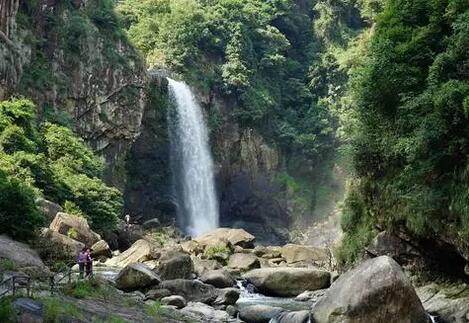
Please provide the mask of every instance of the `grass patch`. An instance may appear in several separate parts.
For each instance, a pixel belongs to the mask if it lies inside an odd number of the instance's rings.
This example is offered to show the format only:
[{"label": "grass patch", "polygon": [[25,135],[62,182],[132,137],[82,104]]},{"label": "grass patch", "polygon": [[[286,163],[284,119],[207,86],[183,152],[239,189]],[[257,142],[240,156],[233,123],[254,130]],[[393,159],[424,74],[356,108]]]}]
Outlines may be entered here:
[{"label": "grass patch", "polygon": [[93,321],[96,323],[128,323],[128,321],[116,316],[111,316],[104,319],[100,319]]},{"label": "grass patch", "polygon": [[155,232],[153,233],[152,234],[152,238],[162,246],[165,246],[170,239],[170,237],[167,233],[163,232]]},{"label": "grass patch", "polygon": [[159,301],[154,301],[154,302],[146,304],[145,305],[145,310],[146,314],[153,317],[158,318],[163,314],[163,310],[162,305]]},{"label": "grass patch", "polygon": [[64,321],[64,318],[76,318],[81,319],[82,315],[80,309],[74,305],[65,301],[64,300],[50,297],[40,299],[44,306],[45,312],[45,322],[54,323],[59,323]]},{"label": "grass patch", "polygon": [[14,298],[10,296],[0,299],[0,322],[9,323],[17,322],[17,314],[14,308],[13,303]]},{"label": "grass patch", "polygon": [[98,280],[94,279],[87,280],[74,282],[64,288],[64,294],[75,298],[82,299],[87,299],[92,298],[97,299],[108,300],[116,298],[118,295],[112,287],[101,284]]},{"label": "grass patch", "polygon": [[16,269],[16,265],[12,260],[3,258],[1,259],[0,260],[0,272],[11,271],[15,271]]},{"label": "grass patch", "polygon": [[204,252],[204,256],[208,259],[213,259],[221,262],[225,264],[233,253],[233,251],[230,245],[225,244],[221,244],[219,245],[211,246],[206,248]]}]

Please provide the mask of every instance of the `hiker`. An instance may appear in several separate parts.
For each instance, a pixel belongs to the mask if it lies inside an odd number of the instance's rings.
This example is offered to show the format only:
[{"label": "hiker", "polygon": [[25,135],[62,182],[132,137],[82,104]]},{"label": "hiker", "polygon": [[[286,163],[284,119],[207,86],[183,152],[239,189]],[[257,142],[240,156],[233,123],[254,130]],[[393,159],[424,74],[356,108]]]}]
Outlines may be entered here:
[{"label": "hiker", "polygon": [[79,279],[83,279],[84,277],[85,266],[86,266],[88,258],[87,249],[85,246],[80,252],[77,260],[79,267]]},{"label": "hiker", "polygon": [[87,248],[86,251],[86,261],[85,265],[86,273],[86,278],[90,278],[92,277],[93,269],[93,259],[91,258],[91,254],[93,250],[91,248]]},{"label": "hiker", "polygon": [[128,231],[130,227],[130,214],[126,214],[124,218],[125,218],[125,230]]}]

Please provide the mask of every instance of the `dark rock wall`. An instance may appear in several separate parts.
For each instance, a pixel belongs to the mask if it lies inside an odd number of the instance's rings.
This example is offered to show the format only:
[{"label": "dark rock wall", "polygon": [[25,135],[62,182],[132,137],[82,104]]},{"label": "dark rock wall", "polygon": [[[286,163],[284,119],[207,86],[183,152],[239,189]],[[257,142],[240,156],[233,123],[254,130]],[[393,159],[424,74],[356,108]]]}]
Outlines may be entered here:
[{"label": "dark rock wall", "polygon": [[76,1],[66,4],[60,1],[48,0],[40,0],[35,4],[10,0],[1,0],[0,5],[0,99],[6,99],[13,95],[23,95],[33,99],[38,106],[40,115],[45,118],[50,115],[64,119],[97,151],[104,156],[109,166],[105,174],[107,181],[122,188],[126,177],[119,173],[123,157],[132,142],[138,137],[146,100],[147,77],[143,61],[126,39],[116,28],[102,27],[93,16],[94,7],[100,2],[90,2]]}]

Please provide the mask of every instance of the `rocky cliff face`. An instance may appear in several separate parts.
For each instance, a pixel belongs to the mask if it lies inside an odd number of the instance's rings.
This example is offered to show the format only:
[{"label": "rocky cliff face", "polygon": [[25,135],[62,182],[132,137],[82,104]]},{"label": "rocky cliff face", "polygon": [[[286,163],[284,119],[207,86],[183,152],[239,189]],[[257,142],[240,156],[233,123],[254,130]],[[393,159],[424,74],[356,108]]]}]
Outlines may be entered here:
[{"label": "rocky cliff face", "polygon": [[108,181],[122,187],[123,177],[118,174],[122,157],[132,141],[139,135],[141,122],[146,102],[146,91],[147,81],[144,66],[140,58],[114,23],[116,19],[112,10],[104,1],[73,1],[69,4],[52,0],[41,0],[36,3],[16,0],[1,0],[0,5],[1,18],[0,25],[0,74],[0,100],[19,94],[33,98],[40,108],[42,118],[70,124],[91,146],[105,157],[110,166],[106,175]]},{"label": "rocky cliff face", "polygon": [[255,129],[243,127],[230,116],[234,106],[228,99],[219,97],[215,92],[210,95],[200,95],[200,100],[204,104],[209,120],[211,115],[219,116],[218,125],[211,125],[211,133],[212,149],[217,166],[217,186],[219,194],[221,223],[222,226],[244,228],[255,235],[260,242],[283,243],[289,238],[287,230],[291,221],[288,206],[287,193],[282,185],[275,181],[275,177],[283,168],[284,163],[282,153],[275,145],[267,143],[263,137]]}]

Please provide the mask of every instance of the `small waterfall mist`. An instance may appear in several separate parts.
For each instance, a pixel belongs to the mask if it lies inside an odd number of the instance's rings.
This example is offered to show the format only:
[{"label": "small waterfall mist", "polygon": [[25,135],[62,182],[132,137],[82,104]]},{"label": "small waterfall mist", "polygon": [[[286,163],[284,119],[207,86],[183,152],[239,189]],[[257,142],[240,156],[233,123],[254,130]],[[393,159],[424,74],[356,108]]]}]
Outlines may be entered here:
[{"label": "small waterfall mist", "polygon": [[201,108],[197,102],[189,86],[184,83],[168,78],[170,103],[167,116],[168,120],[171,151],[171,166],[173,177],[173,184],[174,192],[178,202],[178,218],[179,224],[190,236],[196,236],[218,227],[219,221],[218,203],[215,190],[214,173],[214,166],[208,142],[208,136]]}]

